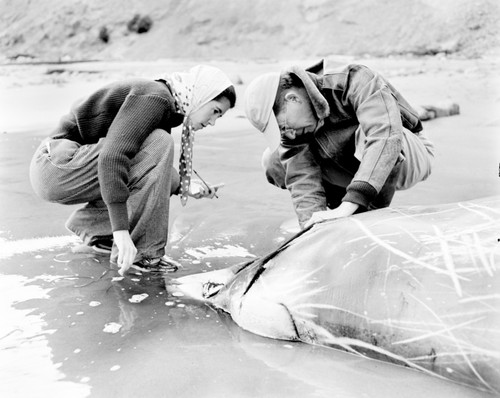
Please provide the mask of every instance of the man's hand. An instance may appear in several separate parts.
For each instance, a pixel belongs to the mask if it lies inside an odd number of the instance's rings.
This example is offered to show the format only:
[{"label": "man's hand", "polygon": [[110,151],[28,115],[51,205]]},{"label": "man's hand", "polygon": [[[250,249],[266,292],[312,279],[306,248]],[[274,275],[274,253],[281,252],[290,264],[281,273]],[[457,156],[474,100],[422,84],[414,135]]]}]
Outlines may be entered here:
[{"label": "man's hand", "polygon": [[120,268],[118,272],[123,276],[132,265],[134,260],[137,253],[137,250],[131,238],[128,230],[120,230],[113,232],[114,242],[118,249],[118,258],[117,263]]},{"label": "man's hand", "polygon": [[310,219],[305,223],[304,228],[306,228],[318,222],[328,220],[345,217],[347,217],[355,213],[355,212],[359,207],[359,205],[351,202],[342,202],[341,205],[336,208],[331,210],[321,211],[313,213]]}]

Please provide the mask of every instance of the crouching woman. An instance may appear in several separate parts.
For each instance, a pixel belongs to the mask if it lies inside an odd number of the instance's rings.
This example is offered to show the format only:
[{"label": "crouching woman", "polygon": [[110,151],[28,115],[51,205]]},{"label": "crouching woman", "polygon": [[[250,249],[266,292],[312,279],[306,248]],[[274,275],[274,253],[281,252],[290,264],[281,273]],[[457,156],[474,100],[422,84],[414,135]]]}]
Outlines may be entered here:
[{"label": "crouching woman", "polygon": [[[70,113],[62,118],[56,130],[42,142],[34,154],[30,168],[30,177],[33,189],[43,200],[68,205],[86,203],[84,207],[75,211],[66,222],[66,227],[81,238],[86,245],[102,249],[108,241],[111,245],[111,261],[117,262],[120,274],[124,274],[133,263],[142,266],[167,265],[164,258],[168,234],[169,204],[171,194],[179,194],[184,205],[188,196],[201,197],[213,197],[215,190],[207,185],[193,191],[191,180],[191,161],[194,132],[210,125],[235,105],[236,98],[235,89],[228,77],[217,68],[200,65],[185,73],[174,73],[160,80],[128,79],[109,84],[73,106]],[[174,146],[171,129],[182,124],[182,132],[179,174],[173,166]]]}]

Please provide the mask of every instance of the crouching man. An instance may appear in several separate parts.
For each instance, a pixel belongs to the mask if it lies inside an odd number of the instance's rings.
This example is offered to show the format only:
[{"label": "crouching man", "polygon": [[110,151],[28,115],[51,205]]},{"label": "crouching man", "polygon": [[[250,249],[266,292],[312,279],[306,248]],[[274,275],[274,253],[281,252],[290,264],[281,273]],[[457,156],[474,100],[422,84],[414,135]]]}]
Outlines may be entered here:
[{"label": "crouching man", "polygon": [[264,134],[268,144],[262,160],[268,182],[289,191],[301,228],[323,220],[349,216],[355,213],[389,206],[396,190],[407,189],[430,176],[434,150],[432,143],[424,136],[422,124],[417,113],[394,87],[382,76],[365,66],[353,64],[339,69],[330,68],[327,61],[323,61],[305,70],[295,65],[279,73],[270,73],[259,76],[247,87],[245,110],[251,124]]}]

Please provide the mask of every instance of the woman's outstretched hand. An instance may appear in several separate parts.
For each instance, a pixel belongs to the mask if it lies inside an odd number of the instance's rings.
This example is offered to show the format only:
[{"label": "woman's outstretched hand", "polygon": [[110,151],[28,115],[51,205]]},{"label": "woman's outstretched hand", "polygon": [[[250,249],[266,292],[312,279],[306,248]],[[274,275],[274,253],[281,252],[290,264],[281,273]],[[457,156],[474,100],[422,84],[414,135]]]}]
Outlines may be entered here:
[{"label": "woman's outstretched hand", "polygon": [[224,184],[213,185],[213,186],[208,183],[206,184],[200,180],[192,179],[190,185],[188,195],[196,199],[204,198],[211,198],[216,197],[216,192]]},{"label": "woman's outstretched hand", "polygon": [[128,230],[120,230],[113,232],[114,242],[118,249],[118,256],[117,263],[119,267],[118,273],[123,276],[132,265],[135,259],[136,253],[137,255],[137,250],[131,238]]}]

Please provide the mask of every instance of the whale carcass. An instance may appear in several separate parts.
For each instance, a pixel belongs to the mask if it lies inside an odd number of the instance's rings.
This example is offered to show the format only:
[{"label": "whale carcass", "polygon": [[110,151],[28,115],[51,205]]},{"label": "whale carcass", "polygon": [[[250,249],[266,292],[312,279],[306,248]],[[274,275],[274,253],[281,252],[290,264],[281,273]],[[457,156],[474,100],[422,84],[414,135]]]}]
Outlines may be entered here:
[{"label": "whale carcass", "polygon": [[498,267],[500,256],[500,196],[445,205],[387,208],[318,224],[298,234],[269,255],[231,268],[179,278],[172,287],[205,301],[228,312],[237,324],[248,331],[271,338],[299,341],[346,350],[350,352],[407,366],[484,390],[498,393],[500,388],[500,280]]}]

